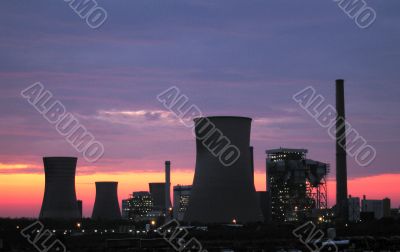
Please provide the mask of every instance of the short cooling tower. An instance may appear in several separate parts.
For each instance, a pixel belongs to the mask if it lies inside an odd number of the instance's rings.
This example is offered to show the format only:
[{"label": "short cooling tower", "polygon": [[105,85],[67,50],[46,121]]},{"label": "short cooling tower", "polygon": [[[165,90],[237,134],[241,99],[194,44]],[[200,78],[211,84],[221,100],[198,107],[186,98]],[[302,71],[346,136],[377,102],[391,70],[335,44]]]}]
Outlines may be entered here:
[{"label": "short cooling tower", "polygon": [[[214,116],[195,119],[196,147],[196,164],[195,173],[191,195],[188,208],[183,221],[191,222],[212,223],[243,223],[261,221],[263,220],[262,214],[254,186],[249,147],[250,139],[251,118],[228,116]],[[238,152],[233,151],[236,147]],[[238,157],[237,161],[234,157]]]},{"label": "short cooling tower", "polygon": [[73,157],[43,157],[45,176],[45,191],[41,211],[39,217],[41,219],[78,219],[80,214],[79,215],[75,189],[75,177],[77,158]]},{"label": "short cooling tower", "polygon": [[118,182],[96,182],[96,196],[92,215],[92,219],[96,219],[111,220],[121,219],[121,215],[118,198],[117,192]]}]

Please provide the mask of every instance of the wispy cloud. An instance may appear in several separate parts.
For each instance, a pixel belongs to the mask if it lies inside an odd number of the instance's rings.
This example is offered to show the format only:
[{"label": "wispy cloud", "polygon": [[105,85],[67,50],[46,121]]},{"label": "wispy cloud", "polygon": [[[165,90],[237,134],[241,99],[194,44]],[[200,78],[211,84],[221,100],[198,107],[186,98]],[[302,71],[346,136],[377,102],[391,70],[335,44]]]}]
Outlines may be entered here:
[{"label": "wispy cloud", "polygon": [[142,123],[146,123],[146,127],[148,124],[153,125],[159,125],[160,123],[165,124],[176,124],[177,121],[175,116],[171,112],[167,111],[159,110],[101,110],[93,117],[96,119],[106,121],[113,123],[125,124],[132,125],[136,126]]},{"label": "wispy cloud", "polygon": [[3,174],[31,174],[38,173],[42,172],[43,168],[34,164],[18,163],[0,163],[0,173]]}]

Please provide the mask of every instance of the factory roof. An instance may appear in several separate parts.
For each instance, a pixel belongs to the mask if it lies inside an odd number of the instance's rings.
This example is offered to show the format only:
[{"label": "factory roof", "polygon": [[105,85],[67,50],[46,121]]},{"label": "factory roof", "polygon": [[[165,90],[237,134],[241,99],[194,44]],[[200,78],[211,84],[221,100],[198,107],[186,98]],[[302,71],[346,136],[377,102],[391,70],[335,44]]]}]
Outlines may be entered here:
[{"label": "factory roof", "polygon": [[274,149],[266,150],[266,154],[285,153],[306,153],[309,151],[306,149],[302,149],[286,148],[277,148],[279,149]]}]

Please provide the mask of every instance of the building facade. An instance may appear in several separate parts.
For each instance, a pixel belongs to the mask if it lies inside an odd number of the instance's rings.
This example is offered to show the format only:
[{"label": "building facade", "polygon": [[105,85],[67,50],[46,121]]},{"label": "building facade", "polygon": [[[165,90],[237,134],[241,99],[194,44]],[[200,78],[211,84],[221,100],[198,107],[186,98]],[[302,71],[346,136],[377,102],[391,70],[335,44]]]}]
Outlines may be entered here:
[{"label": "building facade", "polygon": [[139,192],[134,192],[129,199],[122,200],[122,215],[124,219],[129,219],[135,221],[139,221],[148,219],[148,214],[153,211],[153,201],[152,197],[150,193],[145,191],[137,191]]},{"label": "building facade", "polygon": [[361,210],[360,205],[360,198],[358,197],[351,197],[351,194],[348,199],[348,209],[349,211],[348,216],[348,220],[351,222],[359,222],[360,220],[360,214]]},{"label": "building facade", "polygon": [[366,199],[366,198],[365,194],[362,201],[361,202],[361,211],[364,212],[368,212],[373,213],[375,219],[380,219],[386,217],[390,217],[391,206],[390,199],[386,198],[382,200],[374,200]]},{"label": "building facade", "polygon": [[173,209],[173,218],[179,221],[182,221],[183,219],[188,206],[191,192],[192,186],[188,185],[178,185],[173,187],[174,202]]}]

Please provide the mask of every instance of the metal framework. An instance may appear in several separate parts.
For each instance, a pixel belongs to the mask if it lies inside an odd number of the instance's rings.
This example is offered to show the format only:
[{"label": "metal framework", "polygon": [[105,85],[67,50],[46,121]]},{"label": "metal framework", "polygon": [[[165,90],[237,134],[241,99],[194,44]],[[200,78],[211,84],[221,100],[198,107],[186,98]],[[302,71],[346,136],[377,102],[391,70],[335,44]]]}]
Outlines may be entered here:
[{"label": "metal framework", "polygon": [[315,186],[311,185],[307,180],[306,186],[307,184],[307,196],[312,199],[314,200],[315,204],[314,208],[317,209],[327,209],[328,207],[328,199],[327,195],[328,195],[327,189],[327,185],[325,177],[321,179],[321,183],[317,186]]}]

